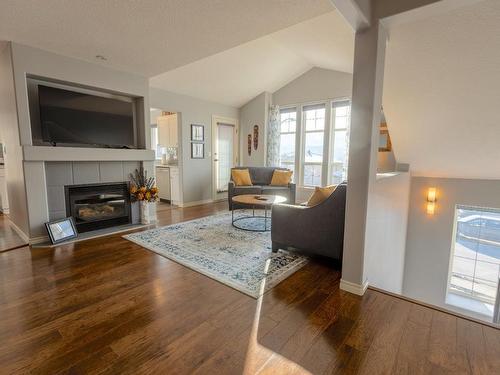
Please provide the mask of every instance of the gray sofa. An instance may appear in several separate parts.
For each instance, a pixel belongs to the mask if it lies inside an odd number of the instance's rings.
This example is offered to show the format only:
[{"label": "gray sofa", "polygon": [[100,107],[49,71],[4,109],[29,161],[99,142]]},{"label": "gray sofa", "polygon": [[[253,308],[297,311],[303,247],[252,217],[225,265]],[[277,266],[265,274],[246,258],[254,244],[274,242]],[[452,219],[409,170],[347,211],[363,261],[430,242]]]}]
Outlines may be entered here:
[{"label": "gray sofa", "polygon": [[[287,203],[295,204],[296,188],[295,184],[291,183],[287,186],[270,186],[274,170],[287,170],[286,168],[270,167],[236,167],[235,169],[248,169],[252,182],[253,186],[235,186],[234,182],[231,180],[228,185],[228,195],[229,209],[232,210],[233,206],[232,197],[237,195],[252,194],[260,195],[259,194],[279,195],[287,198]],[[235,208],[240,208],[240,205],[235,205]]]},{"label": "gray sofa", "polygon": [[273,253],[283,249],[293,248],[298,250],[328,257],[338,261],[342,261],[346,196],[347,185],[342,182],[325,201],[313,207],[299,206],[284,204],[277,204],[272,207],[272,227],[271,232]]}]

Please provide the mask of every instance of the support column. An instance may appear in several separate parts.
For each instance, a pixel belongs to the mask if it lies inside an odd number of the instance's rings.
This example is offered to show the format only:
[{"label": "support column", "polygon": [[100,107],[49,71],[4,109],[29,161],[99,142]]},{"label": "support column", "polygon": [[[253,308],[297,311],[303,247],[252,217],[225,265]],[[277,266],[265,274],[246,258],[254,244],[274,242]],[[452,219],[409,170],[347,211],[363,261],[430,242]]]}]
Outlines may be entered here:
[{"label": "support column", "polygon": [[352,101],[348,179],[344,248],[341,289],[360,295],[364,294],[368,284],[364,269],[366,220],[370,185],[376,178],[378,142],[378,129],[380,124],[386,39],[385,31],[377,19],[369,28],[357,32],[355,39],[355,53],[354,60]]}]

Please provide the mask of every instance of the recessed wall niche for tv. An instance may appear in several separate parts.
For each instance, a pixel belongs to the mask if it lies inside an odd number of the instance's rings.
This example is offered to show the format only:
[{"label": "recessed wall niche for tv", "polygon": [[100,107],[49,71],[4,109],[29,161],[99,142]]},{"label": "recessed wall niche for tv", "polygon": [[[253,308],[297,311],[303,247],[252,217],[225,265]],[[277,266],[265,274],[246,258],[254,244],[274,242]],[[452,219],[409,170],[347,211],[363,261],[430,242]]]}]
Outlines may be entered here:
[{"label": "recessed wall niche for tv", "polygon": [[137,98],[109,93],[101,90],[88,88],[69,84],[42,80],[37,78],[28,78],[28,94],[33,144],[37,145],[59,147],[73,147],[114,148],[133,149],[138,148],[138,137]]}]

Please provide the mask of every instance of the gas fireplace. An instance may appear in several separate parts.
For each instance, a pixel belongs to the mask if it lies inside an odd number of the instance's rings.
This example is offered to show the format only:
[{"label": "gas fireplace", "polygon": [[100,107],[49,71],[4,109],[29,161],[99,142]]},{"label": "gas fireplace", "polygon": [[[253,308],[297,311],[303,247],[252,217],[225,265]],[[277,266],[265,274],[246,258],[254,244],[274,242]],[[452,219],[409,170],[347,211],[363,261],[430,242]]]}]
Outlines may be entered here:
[{"label": "gas fireplace", "polygon": [[129,185],[126,181],[122,183],[107,183],[65,186],[66,208],[67,216],[72,216],[75,222],[76,228],[79,233],[131,223],[131,207],[129,189]]}]

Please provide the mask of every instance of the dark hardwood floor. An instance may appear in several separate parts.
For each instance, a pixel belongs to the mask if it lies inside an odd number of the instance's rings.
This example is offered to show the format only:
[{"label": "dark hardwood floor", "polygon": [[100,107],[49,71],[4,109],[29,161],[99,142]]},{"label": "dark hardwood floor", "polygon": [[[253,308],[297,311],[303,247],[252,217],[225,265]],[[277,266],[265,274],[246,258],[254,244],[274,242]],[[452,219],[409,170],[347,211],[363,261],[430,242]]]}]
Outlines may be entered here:
[{"label": "dark hardwood floor", "polygon": [[0,252],[20,247],[27,244],[15,231],[9,224],[9,220],[4,214],[0,213]]},{"label": "dark hardwood floor", "polygon": [[[362,298],[339,290],[339,272],[327,265],[313,261],[257,300],[125,240],[118,234],[54,248],[21,249],[0,253],[0,373],[71,374],[335,374],[500,374],[500,331],[369,289]],[[227,208],[221,203],[183,209],[161,209],[158,213],[162,225],[209,215]]]}]

